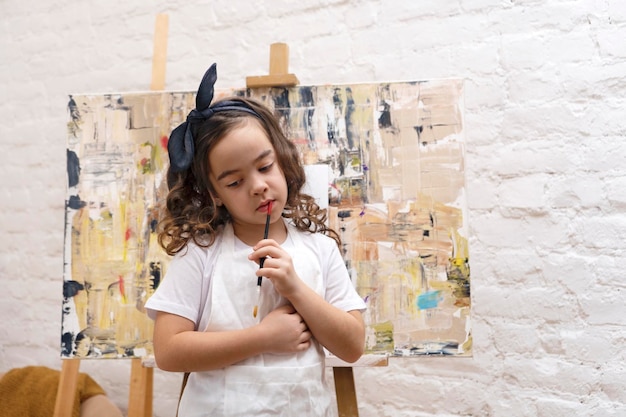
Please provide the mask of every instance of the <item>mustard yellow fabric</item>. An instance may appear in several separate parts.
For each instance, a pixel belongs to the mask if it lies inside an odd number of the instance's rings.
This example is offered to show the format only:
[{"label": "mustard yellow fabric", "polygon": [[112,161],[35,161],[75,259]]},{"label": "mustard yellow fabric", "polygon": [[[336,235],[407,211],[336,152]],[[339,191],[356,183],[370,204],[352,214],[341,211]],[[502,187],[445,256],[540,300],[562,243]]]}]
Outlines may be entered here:
[{"label": "mustard yellow fabric", "polygon": [[[41,366],[29,366],[21,368],[16,368],[9,371],[0,379],[0,417],[49,417],[53,415],[58,385],[60,378],[60,371]],[[72,417],[80,417],[80,403],[93,396],[105,393],[98,383],[85,373],[79,373],[77,384],[77,391],[75,396]]]}]

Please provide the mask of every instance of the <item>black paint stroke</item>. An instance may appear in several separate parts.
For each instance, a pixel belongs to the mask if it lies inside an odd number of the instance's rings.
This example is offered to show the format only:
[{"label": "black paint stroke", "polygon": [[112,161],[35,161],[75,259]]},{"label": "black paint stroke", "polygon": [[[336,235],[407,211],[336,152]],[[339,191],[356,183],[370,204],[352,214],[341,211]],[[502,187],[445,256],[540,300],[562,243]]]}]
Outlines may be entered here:
[{"label": "black paint stroke", "polygon": [[80,176],[80,162],[79,158],[75,152],[71,150],[67,149],[67,167],[68,183],[69,187],[73,187],[78,185]]},{"label": "black paint stroke", "polygon": [[313,127],[314,123],[313,121],[314,117],[315,107],[315,103],[313,95],[312,87],[301,87],[299,90],[300,97],[300,101],[299,105],[304,109],[303,116],[303,124],[305,131],[306,138],[310,149],[315,150],[315,136]]},{"label": "black paint stroke", "polygon": [[78,195],[72,195],[67,202],[67,207],[71,209],[78,210],[86,206],[86,202],[82,201]]},{"label": "black paint stroke", "polygon": [[345,91],[346,93],[346,103],[345,120],[347,141],[348,149],[352,150],[354,147],[355,137],[357,136],[354,131],[356,127],[353,120],[353,116],[356,108],[354,99],[353,98],[352,89],[348,86]]}]

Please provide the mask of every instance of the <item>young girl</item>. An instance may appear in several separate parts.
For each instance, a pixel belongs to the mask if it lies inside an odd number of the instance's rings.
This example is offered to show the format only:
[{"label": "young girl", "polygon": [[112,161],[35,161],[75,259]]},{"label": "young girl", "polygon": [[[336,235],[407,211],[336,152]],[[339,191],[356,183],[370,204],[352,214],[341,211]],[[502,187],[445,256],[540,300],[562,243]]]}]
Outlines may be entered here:
[{"label": "young girl", "polygon": [[[343,360],[353,363],[362,355],[364,346],[364,326],[361,314],[366,306],[354,289],[338,249],[339,236],[325,225],[325,210],[320,210],[311,197],[300,192],[306,180],[296,148],[284,135],[271,112],[257,102],[237,97],[211,104],[217,69],[213,63],[201,81],[195,107],[185,122],[172,131],[168,145],[170,164],[167,177],[169,192],[158,241],[173,258],[165,278],[147,304],[148,312],[155,319],[154,350],[157,365],[163,370],[190,373],[179,404],[179,416],[333,416],[330,393],[324,379],[324,347]],[[270,218],[267,239],[263,239],[268,214]],[[253,311],[260,298],[258,316]],[[257,278],[262,277],[259,297]]]}]

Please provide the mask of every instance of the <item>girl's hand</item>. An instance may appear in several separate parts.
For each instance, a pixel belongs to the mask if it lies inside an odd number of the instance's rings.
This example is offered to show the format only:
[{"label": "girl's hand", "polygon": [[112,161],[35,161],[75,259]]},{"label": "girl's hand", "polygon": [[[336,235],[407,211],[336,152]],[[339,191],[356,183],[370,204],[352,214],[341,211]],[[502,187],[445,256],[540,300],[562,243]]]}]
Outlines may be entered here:
[{"label": "girl's hand", "polygon": [[310,347],[312,335],[303,319],[291,305],[285,305],[276,309],[263,318],[259,325],[263,332],[267,344],[266,351],[270,353],[290,353],[304,351]]},{"label": "girl's hand", "polygon": [[259,264],[261,259],[265,258],[263,267],[257,270],[256,275],[264,277],[271,280],[277,292],[284,297],[288,299],[304,284],[295,271],[292,260],[289,254],[283,250],[281,246],[275,241],[271,239],[265,239],[260,241],[253,248],[254,252],[248,256],[249,259]]}]

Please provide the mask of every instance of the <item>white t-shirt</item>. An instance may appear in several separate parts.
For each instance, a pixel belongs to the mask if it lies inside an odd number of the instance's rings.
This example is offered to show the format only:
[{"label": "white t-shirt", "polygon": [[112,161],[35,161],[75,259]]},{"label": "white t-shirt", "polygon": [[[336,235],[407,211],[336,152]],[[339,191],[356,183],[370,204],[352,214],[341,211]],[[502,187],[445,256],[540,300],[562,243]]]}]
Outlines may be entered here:
[{"label": "white t-shirt", "polygon": [[[216,258],[221,240],[221,236],[217,236],[214,244],[207,248],[201,247],[190,241],[185,249],[175,255],[166,272],[165,277],[155,292],[149,299],[146,304],[148,316],[154,319],[158,310],[186,318],[195,323],[195,330],[204,329],[207,323],[203,322],[203,311],[209,298],[210,285]],[[316,255],[321,266],[325,291],[324,298],[330,304],[344,311],[358,310],[362,311],[366,310],[366,305],[354,288],[347,269],[334,240],[324,234],[303,232],[290,226],[289,233],[300,233],[304,244]],[[288,238],[281,246],[290,254],[293,245],[292,240]],[[251,253],[253,249],[236,238],[237,247],[249,247]]]}]

